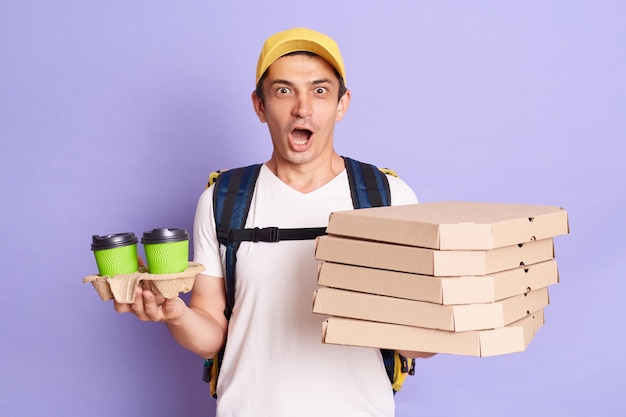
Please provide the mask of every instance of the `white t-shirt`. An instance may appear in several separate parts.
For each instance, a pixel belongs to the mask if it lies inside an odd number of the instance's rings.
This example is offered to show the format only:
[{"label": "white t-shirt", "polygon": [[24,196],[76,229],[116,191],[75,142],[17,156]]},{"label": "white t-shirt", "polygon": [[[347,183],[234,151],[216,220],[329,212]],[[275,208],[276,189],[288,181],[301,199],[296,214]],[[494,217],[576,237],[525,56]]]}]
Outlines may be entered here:
[{"label": "white t-shirt", "polygon": [[[317,262],[314,258],[314,240],[301,241],[261,242],[242,242],[237,254],[235,306],[229,324],[227,345],[218,381],[217,416],[316,417],[393,416],[395,407],[392,390],[378,349],[330,345],[321,343],[322,323],[326,316],[312,313],[312,295],[317,286]],[[303,194],[286,185],[264,165],[260,171],[246,224],[246,228],[275,226],[281,228],[326,227],[330,212],[353,209],[346,171],[315,191]],[[200,196],[194,226],[194,260],[205,265],[205,275],[223,277],[222,260],[224,253],[216,239],[212,202],[213,186]],[[416,203],[417,199],[413,191],[401,180],[390,176],[391,202],[395,205]]]}]

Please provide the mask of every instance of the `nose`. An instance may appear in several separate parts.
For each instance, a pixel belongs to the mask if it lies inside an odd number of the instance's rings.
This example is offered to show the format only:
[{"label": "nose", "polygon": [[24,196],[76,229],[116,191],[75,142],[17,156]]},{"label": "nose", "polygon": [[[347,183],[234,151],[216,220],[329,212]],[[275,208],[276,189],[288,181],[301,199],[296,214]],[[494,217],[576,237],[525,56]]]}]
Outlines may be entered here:
[{"label": "nose", "polygon": [[295,105],[293,111],[293,116],[300,118],[306,118],[310,117],[313,113],[312,100],[308,95],[304,94],[299,94],[296,99]]}]

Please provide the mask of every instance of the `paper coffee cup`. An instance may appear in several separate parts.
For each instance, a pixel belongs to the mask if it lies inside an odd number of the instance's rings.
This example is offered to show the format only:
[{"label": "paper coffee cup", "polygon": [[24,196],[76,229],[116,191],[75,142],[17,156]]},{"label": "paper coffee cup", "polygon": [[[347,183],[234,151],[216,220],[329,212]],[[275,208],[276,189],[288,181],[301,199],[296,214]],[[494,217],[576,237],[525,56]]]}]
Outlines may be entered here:
[{"label": "paper coffee cup", "polygon": [[165,274],[183,272],[188,266],[188,259],[189,237],[186,229],[166,228],[159,228],[143,234],[142,241],[144,248],[148,269],[150,274]]},{"label": "paper coffee cup", "polygon": [[122,233],[99,236],[93,234],[92,239],[91,249],[94,253],[99,272],[99,275],[113,277],[117,275],[134,273],[138,271],[137,244],[138,241],[134,233]]}]

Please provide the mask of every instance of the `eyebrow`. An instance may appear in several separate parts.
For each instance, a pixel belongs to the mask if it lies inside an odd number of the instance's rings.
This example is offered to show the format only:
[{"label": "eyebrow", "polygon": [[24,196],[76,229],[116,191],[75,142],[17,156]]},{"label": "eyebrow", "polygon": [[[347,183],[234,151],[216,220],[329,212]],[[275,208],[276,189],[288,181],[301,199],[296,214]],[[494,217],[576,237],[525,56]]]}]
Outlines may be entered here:
[{"label": "eyebrow", "polygon": [[[271,82],[271,85],[282,84],[292,87],[294,86],[294,83],[290,81],[282,79],[276,79]],[[311,84],[314,85],[318,85],[327,83],[333,85],[334,85],[333,80],[329,78],[323,78],[325,79],[320,79],[312,81]]]}]

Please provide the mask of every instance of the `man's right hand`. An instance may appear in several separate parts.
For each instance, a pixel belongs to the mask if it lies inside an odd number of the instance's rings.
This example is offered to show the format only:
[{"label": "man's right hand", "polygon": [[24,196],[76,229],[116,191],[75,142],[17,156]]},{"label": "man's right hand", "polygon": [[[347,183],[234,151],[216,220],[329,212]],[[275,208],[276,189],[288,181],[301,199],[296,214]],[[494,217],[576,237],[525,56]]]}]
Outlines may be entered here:
[{"label": "man's right hand", "polygon": [[138,286],[135,291],[135,301],[131,304],[119,303],[114,300],[114,307],[117,312],[122,313],[130,312],[134,314],[138,319],[143,321],[162,322],[173,324],[180,320],[183,316],[187,307],[184,301],[179,297],[167,299],[160,295],[156,295],[151,291],[145,290]]},{"label": "man's right hand", "polygon": [[196,276],[188,307],[180,297],[168,299],[140,287],[136,289],[134,302],[130,304],[114,303],[115,310],[120,313],[133,313],[139,320],[154,322],[164,322],[175,339],[180,345],[204,358],[213,357],[221,348],[225,342],[228,323],[224,314],[226,302],[226,292],[223,279],[200,274]]}]

